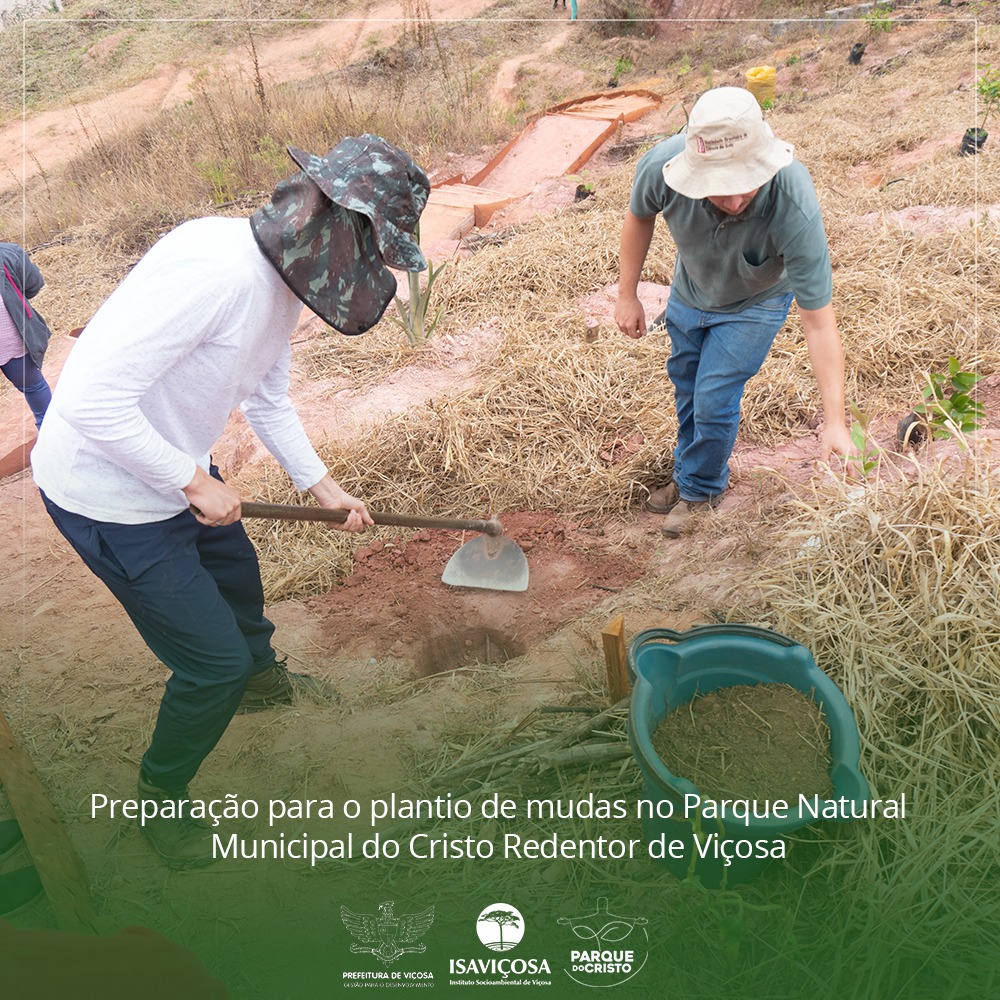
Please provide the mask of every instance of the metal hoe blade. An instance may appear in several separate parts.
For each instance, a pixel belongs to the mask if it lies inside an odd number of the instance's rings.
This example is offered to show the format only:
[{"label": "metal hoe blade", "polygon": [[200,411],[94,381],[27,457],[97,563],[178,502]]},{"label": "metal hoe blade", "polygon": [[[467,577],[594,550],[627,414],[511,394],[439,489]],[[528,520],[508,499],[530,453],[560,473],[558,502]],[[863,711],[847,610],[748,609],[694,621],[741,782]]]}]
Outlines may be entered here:
[{"label": "metal hoe blade", "polygon": [[[503,537],[503,529],[498,519],[482,520],[369,511],[375,524],[383,525],[483,532],[483,534],[462,546],[450,559],[441,578],[448,585],[520,592],[526,590],[528,583],[528,565],[524,553],[514,541]],[[242,516],[282,520],[344,523],[350,513],[344,509],[261,503],[246,501],[242,503]]]},{"label": "metal hoe blade", "polygon": [[464,544],[454,553],[446,566],[441,578],[444,583],[454,586],[521,592],[527,590],[529,573],[527,560],[521,548],[512,540],[501,536],[497,537],[480,536]]}]

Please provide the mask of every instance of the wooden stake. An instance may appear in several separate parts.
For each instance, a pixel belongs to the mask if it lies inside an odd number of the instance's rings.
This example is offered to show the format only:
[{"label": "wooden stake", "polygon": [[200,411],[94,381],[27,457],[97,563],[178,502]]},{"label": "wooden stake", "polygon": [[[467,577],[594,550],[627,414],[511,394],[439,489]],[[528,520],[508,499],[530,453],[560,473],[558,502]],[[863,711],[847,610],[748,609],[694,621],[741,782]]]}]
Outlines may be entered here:
[{"label": "wooden stake", "polygon": [[611,700],[616,704],[629,696],[630,686],[627,670],[627,655],[624,634],[624,615],[620,615],[603,630],[602,636],[608,684]]},{"label": "wooden stake", "polygon": [[15,475],[28,468],[30,454],[36,439],[33,434],[28,440],[13,449],[6,455],[0,458],[0,479]]},{"label": "wooden stake", "polygon": [[24,839],[61,929],[69,931],[99,932],[102,928],[90,895],[88,878],[81,860],[73,847],[30,758],[17,744],[6,718],[0,709],[0,778],[22,831]]}]

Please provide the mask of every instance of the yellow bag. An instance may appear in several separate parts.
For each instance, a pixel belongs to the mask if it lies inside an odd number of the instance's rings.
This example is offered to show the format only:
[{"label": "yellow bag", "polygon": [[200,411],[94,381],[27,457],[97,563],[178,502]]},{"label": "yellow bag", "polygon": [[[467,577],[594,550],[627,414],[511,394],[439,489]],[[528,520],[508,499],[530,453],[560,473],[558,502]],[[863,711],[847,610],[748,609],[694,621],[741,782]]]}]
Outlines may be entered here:
[{"label": "yellow bag", "polygon": [[753,67],[746,73],[747,87],[762,107],[767,100],[773,104],[776,97],[776,71],[774,67],[768,66]]}]

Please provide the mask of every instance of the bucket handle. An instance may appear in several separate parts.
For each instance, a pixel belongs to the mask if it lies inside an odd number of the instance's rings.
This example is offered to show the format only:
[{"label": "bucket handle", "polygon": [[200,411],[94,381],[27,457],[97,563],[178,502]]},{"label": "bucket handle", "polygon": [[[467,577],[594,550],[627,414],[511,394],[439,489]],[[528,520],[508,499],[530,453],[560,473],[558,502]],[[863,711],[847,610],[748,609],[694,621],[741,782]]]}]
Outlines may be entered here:
[{"label": "bucket handle", "polygon": [[780,633],[748,624],[724,624],[697,626],[683,632],[668,628],[654,628],[643,631],[635,638],[635,644],[639,645],[648,642],[662,641],[679,642],[711,635],[735,635],[766,640],[787,647],[799,645],[796,641]]}]

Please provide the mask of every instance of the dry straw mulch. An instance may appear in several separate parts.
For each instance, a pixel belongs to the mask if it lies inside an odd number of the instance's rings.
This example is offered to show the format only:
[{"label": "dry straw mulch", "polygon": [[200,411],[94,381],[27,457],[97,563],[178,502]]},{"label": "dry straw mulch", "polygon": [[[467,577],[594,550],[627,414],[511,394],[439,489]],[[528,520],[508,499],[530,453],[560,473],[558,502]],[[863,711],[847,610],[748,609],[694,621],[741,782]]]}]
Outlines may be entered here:
[{"label": "dry straw mulch", "polygon": [[[469,516],[526,508],[608,516],[627,515],[644,495],[644,488],[666,481],[675,426],[671,395],[663,369],[667,347],[662,337],[630,342],[607,320],[594,343],[584,341],[578,298],[617,281],[617,242],[633,169],[631,162],[604,178],[595,197],[582,205],[521,228],[502,244],[451,264],[436,288],[445,307],[444,332],[459,332],[485,324],[498,331],[496,345],[475,371],[475,387],[384,421],[349,447],[323,451],[337,477],[381,508]],[[896,185],[877,196],[887,220],[883,226],[858,225],[857,215],[871,210],[873,195],[865,189],[846,199],[835,193],[822,165],[813,165],[835,263],[835,301],[845,346],[848,396],[870,413],[904,412],[917,402],[928,371],[944,369],[950,354],[984,375],[997,369],[998,349],[989,334],[989,318],[1000,313],[1000,232],[993,221],[955,231],[920,235],[902,232],[889,215],[902,201]],[[797,319],[793,315],[761,372],[746,388],[741,435],[752,440],[777,442],[802,432],[821,410],[818,393]],[[310,348],[310,364],[318,374],[353,377],[361,385],[376,381],[408,361],[399,348],[402,333],[387,320],[361,341],[330,340]],[[1000,202],[1000,176],[985,181],[969,161],[944,151],[925,167],[962,207],[990,197]],[[829,97],[774,122],[810,152],[810,136],[824,135],[819,123],[844,99]],[[672,267],[673,251],[663,227],[658,227],[647,269],[666,279]],[[293,496],[282,475],[269,472],[251,491],[278,500]],[[269,534],[286,552],[299,536],[315,545],[318,531],[294,525]],[[643,444],[612,466],[600,456],[614,438],[640,440]],[[309,575],[294,579],[280,566],[281,594],[301,593],[321,583]],[[841,145],[843,156],[870,154]]]},{"label": "dry straw mulch", "polygon": [[749,586],[758,587],[769,625],[806,643],[820,664],[840,685],[857,716],[862,737],[862,766],[878,797],[908,796],[906,820],[854,824],[849,837],[837,840],[821,862],[846,912],[872,899],[905,917],[899,925],[871,924],[889,949],[897,953],[906,940],[936,940],[935,961],[967,972],[994,952],[1000,916],[995,877],[1000,819],[1000,541],[995,522],[1000,500],[1000,473],[985,443],[967,455],[957,470],[926,458],[903,477],[870,484],[861,495],[830,485],[791,505],[779,547]]}]

